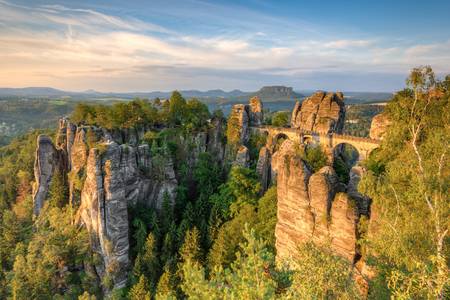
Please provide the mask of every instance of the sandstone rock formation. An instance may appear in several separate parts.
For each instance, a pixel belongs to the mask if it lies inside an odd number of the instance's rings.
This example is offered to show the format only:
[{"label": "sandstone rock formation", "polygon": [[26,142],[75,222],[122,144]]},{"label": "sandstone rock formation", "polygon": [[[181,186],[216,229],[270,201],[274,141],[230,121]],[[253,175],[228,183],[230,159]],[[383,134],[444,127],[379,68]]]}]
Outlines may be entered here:
[{"label": "sandstone rock formation", "polygon": [[213,117],[211,121],[211,125],[208,131],[207,136],[208,137],[207,142],[207,152],[211,154],[221,165],[223,161],[225,153],[225,128],[226,126],[225,119],[221,117]]},{"label": "sandstone rock formation", "polygon": [[246,146],[242,145],[241,145],[238,150],[237,152],[235,161],[233,163],[234,165],[242,167],[249,167],[250,158],[249,154],[249,150]]},{"label": "sandstone rock formation", "polygon": [[[124,287],[130,266],[129,255],[129,241],[128,206],[133,206],[139,203],[150,208],[161,209],[164,199],[168,199],[170,203],[174,203],[178,183],[173,161],[167,149],[156,153],[151,152],[149,144],[140,144],[146,129],[107,130],[93,126],[77,126],[64,119],[60,121],[55,145],[48,136],[39,136],[36,152],[35,169],[34,212],[38,214],[43,206],[48,193],[49,186],[52,176],[58,171],[67,174],[71,206],[76,210],[75,221],[87,227],[90,238],[92,250],[97,253],[100,260],[95,266],[97,274],[101,277],[108,275],[113,280],[115,288]],[[211,121],[213,125],[209,130],[180,137],[180,151],[184,152],[188,169],[192,171],[201,153],[208,151],[220,162],[224,154],[224,119],[218,118]],[[245,157],[248,164],[248,148]]]},{"label": "sandstone rock formation", "polygon": [[270,150],[265,146],[260,149],[260,150],[256,168],[256,173],[258,174],[261,184],[261,193],[264,193],[268,188],[270,184],[271,180],[271,157]]},{"label": "sandstone rock formation", "polygon": [[247,144],[249,137],[250,131],[249,127],[250,125],[249,106],[242,104],[233,105],[229,118],[228,123],[228,128],[229,126],[228,133],[230,130],[234,130],[233,136],[232,138],[236,140],[228,142],[236,142],[242,145]]},{"label": "sandstone rock formation", "polygon": [[313,216],[313,225],[312,240],[321,245],[326,244],[329,238],[329,224],[331,208],[334,197],[340,186],[338,180],[338,178],[333,168],[328,166],[325,166],[310,177],[308,184],[308,194],[311,212]]},{"label": "sandstone rock formation", "polygon": [[[326,166],[313,174],[302,159],[295,152],[295,144],[287,139],[272,157],[272,172],[276,174],[278,210],[276,230],[275,230],[277,254],[277,258],[282,260],[295,258],[297,247],[303,243],[310,241],[320,246],[329,247],[337,254],[354,263],[360,256],[357,240],[359,238],[357,228],[361,214],[368,216],[370,200],[357,192],[356,187],[363,170],[358,167],[352,171],[349,187],[339,182],[338,176],[332,167]],[[348,190],[349,194],[343,193]]]},{"label": "sandstone rock formation", "polygon": [[290,154],[280,155],[281,149],[276,153],[281,156],[277,166],[277,222],[275,231],[277,255],[278,258],[289,258],[296,253],[298,245],[308,241],[312,236],[314,225],[314,221],[313,216],[309,207],[308,188],[308,181],[311,173],[304,162],[299,158]]},{"label": "sandstone rock formation", "polygon": [[291,127],[309,131],[314,131],[324,133],[334,132],[341,133],[343,129],[345,116],[345,108],[343,94],[339,92],[335,93],[319,91],[307,98],[300,104],[296,104],[293,111],[291,119]]},{"label": "sandstone rock formation", "polygon": [[259,97],[255,96],[250,99],[249,109],[250,115],[249,121],[251,126],[258,126],[262,125],[263,121],[263,106],[261,101]]},{"label": "sandstone rock formation", "polygon": [[382,113],[373,117],[371,124],[370,131],[369,135],[371,139],[382,139],[384,134],[391,123],[386,113]]},{"label": "sandstone rock formation", "polygon": [[58,171],[62,172],[60,154],[53,144],[52,140],[48,137],[43,135],[39,135],[37,141],[36,155],[34,167],[35,183],[33,187],[33,214],[38,215],[43,206],[48,193],[49,187],[53,174]]},{"label": "sandstone rock formation", "polygon": [[331,239],[331,246],[334,252],[345,258],[351,262],[355,261],[356,255],[357,243],[357,226],[359,219],[357,207],[353,200],[345,193],[338,193],[333,200],[331,212],[331,223],[329,228]]}]

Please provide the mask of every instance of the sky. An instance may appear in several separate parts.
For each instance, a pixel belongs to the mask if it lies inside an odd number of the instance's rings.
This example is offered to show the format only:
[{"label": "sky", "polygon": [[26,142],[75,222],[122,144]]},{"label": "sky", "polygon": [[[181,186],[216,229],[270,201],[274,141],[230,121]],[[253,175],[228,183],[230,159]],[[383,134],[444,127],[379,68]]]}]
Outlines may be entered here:
[{"label": "sky", "polygon": [[105,92],[148,91],[168,91],[176,89],[214,89],[254,91],[265,85],[286,85],[298,90],[395,91],[403,88],[409,71],[415,66],[431,65],[439,76],[450,73],[450,0],[312,1],[274,1],[252,0],[247,1],[163,0],[52,1],[30,0],[0,0],[0,87],[47,86],[72,91],[95,90]]}]

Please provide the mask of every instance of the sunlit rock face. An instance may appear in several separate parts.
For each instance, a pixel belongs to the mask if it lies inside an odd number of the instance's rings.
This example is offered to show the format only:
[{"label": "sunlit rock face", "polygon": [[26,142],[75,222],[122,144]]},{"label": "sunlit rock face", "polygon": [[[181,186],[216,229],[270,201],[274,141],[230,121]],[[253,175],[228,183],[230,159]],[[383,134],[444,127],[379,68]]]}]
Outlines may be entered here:
[{"label": "sunlit rock face", "polygon": [[260,180],[262,192],[263,193],[267,190],[271,182],[271,154],[269,149],[265,146],[260,149],[260,150],[256,168],[256,172]]},{"label": "sunlit rock face", "polygon": [[[172,157],[167,151],[152,153],[149,145],[141,143],[145,129],[108,130],[93,126],[76,126],[63,118],[59,123],[55,143],[47,136],[39,136],[37,144],[35,166],[34,213],[38,215],[48,196],[49,186],[52,178],[57,171],[67,177],[69,188],[69,196],[68,203],[76,210],[74,222],[87,227],[92,250],[100,259],[96,260],[95,268],[100,279],[107,275],[111,278],[115,288],[125,287],[130,266],[129,251],[129,231],[128,208],[140,204],[160,211],[166,198],[172,205],[175,200],[178,182]],[[208,152],[221,164],[225,153],[224,135],[224,118],[216,118],[211,121],[213,125],[207,130],[180,137],[180,151],[183,151],[188,169],[192,172],[202,152]]]},{"label": "sunlit rock face", "polygon": [[236,158],[233,164],[237,166],[246,168],[249,167],[250,159],[249,153],[249,149],[245,146],[241,145],[239,148],[236,155]]},{"label": "sunlit rock face", "polygon": [[345,107],[343,94],[339,92],[335,93],[319,91],[307,98],[301,103],[296,103],[291,118],[291,127],[308,131],[312,131],[324,133],[334,132],[338,133],[342,132],[345,120]]},{"label": "sunlit rock face", "polygon": [[50,183],[53,175],[57,172],[63,171],[62,164],[61,154],[55,147],[50,137],[43,135],[39,135],[37,141],[37,147],[35,157],[34,171],[35,181],[33,188],[33,211],[35,215],[38,215],[43,206],[49,191]]},{"label": "sunlit rock face", "polygon": [[382,139],[387,129],[391,123],[386,113],[382,113],[373,117],[371,124],[370,131],[369,135],[371,139]]},{"label": "sunlit rock face", "polygon": [[370,199],[360,194],[357,190],[357,185],[364,172],[361,167],[353,167],[350,176],[350,183],[346,185],[340,182],[334,169],[330,166],[326,166],[314,173],[309,168],[305,162],[298,156],[295,150],[295,144],[287,139],[274,154],[271,161],[272,171],[276,176],[277,190],[277,221],[275,233],[276,239],[277,258],[279,261],[295,259],[298,247],[307,242],[313,242],[317,245],[331,249],[338,255],[352,262],[356,261],[360,256],[357,240],[359,236],[357,229],[361,215],[369,216]]},{"label": "sunlit rock face", "polygon": [[263,105],[259,97],[255,96],[250,99],[249,104],[249,110],[250,114],[249,119],[251,127],[252,126],[258,126],[262,125],[263,121]]}]

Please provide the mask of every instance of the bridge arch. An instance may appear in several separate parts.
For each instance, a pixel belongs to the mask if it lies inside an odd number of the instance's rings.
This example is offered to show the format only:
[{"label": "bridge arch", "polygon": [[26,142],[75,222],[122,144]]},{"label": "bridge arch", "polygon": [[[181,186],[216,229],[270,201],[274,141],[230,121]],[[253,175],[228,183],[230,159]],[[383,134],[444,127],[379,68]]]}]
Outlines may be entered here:
[{"label": "bridge arch", "polygon": [[348,184],[350,177],[350,171],[352,167],[356,166],[359,160],[361,155],[358,149],[350,143],[343,142],[334,146],[332,150],[332,164],[335,171],[340,181],[346,184]]},{"label": "bridge arch", "polygon": [[274,153],[280,149],[281,144],[286,140],[290,138],[285,134],[282,132],[278,132],[280,133],[275,134],[272,138],[271,152]]}]

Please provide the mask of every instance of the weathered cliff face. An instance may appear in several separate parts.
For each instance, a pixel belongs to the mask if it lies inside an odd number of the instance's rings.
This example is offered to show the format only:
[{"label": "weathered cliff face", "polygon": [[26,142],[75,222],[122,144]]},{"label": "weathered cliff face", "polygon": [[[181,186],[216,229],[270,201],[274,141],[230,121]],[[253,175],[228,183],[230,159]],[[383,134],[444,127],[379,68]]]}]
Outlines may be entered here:
[{"label": "weathered cliff face", "polygon": [[248,166],[249,162],[248,146],[251,130],[250,126],[261,126],[263,123],[263,108],[261,100],[257,96],[251,98],[249,104],[239,104],[233,105],[227,124],[228,128],[227,130],[228,146],[227,156],[228,160],[232,162],[232,164],[244,166]]},{"label": "weathered cliff face", "polygon": [[357,227],[361,215],[368,215],[370,200],[357,192],[356,188],[363,171],[360,167],[354,168],[348,187],[338,181],[338,177],[332,167],[326,166],[313,174],[308,168],[306,164],[295,152],[295,144],[287,139],[272,157],[272,173],[276,174],[278,210],[276,230],[275,234],[276,238],[277,258],[281,260],[295,258],[299,244],[311,241],[322,246],[331,248],[337,254],[352,262],[359,258],[357,243],[358,235]]},{"label": "weathered cliff face", "polygon": [[256,168],[256,172],[258,176],[260,179],[262,193],[264,193],[268,188],[271,182],[271,157],[270,150],[265,146],[260,149],[260,150]]},{"label": "weathered cliff face", "polygon": [[304,162],[300,158],[284,151],[289,151],[288,147],[283,147],[287,141],[285,141],[274,159],[276,167],[277,179],[277,222],[275,231],[277,255],[278,258],[290,258],[297,250],[298,244],[308,241],[312,236],[314,221],[309,205],[308,190],[308,183],[311,173]]},{"label": "weathered cliff face", "polygon": [[249,153],[249,149],[246,146],[242,145],[238,149],[235,160],[233,163],[234,165],[242,167],[249,167],[250,159]]},{"label": "weathered cliff face", "polygon": [[343,94],[339,92],[335,93],[327,93],[320,91],[307,98],[300,104],[298,103],[294,108],[291,118],[291,127],[309,131],[313,131],[325,133],[332,132],[341,133],[343,129],[345,116],[345,107]]},{"label": "weathered cliff face", "polygon": [[237,136],[236,140],[239,144],[243,145],[247,144],[249,137],[250,130],[249,127],[249,109],[248,105],[238,104],[233,106],[229,117],[228,126],[234,127],[235,133]]},{"label": "weathered cliff face", "polygon": [[255,96],[250,99],[249,107],[250,117],[249,119],[252,126],[258,126],[262,125],[263,121],[263,105],[259,97]]},{"label": "weathered cliff face", "polygon": [[382,113],[373,117],[371,124],[370,131],[369,135],[371,139],[382,139],[387,129],[391,123],[386,113]]},{"label": "weathered cliff face", "polygon": [[[108,130],[91,126],[76,126],[67,120],[61,120],[55,144],[47,136],[39,136],[35,165],[35,176],[36,180],[34,198],[35,215],[39,213],[48,195],[49,184],[56,171],[60,171],[67,175],[70,193],[70,205],[77,210],[74,221],[85,226],[89,232],[92,250],[100,258],[95,266],[97,273],[102,278],[107,275],[117,288],[125,285],[130,264],[129,257],[129,240],[128,207],[139,203],[147,207],[160,210],[166,198],[173,205],[178,185],[177,176],[172,158],[167,149],[161,149],[153,153],[148,144],[140,144],[144,133],[143,129]],[[219,162],[223,160],[224,150],[224,119],[213,119],[211,128],[204,132],[199,132],[180,137],[179,150],[183,152],[188,169],[192,171],[201,153],[209,151]]]},{"label": "weathered cliff face", "polygon": [[221,165],[223,161],[225,153],[225,119],[220,117],[216,117],[211,120],[211,126],[207,134],[208,139],[207,140],[207,152],[211,154]]},{"label": "weathered cliff face", "polygon": [[51,180],[54,173],[65,171],[62,167],[62,155],[55,147],[52,141],[48,136],[40,135],[37,140],[37,145],[35,162],[34,167],[35,183],[33,187],[33,211],[35,215],[38,215],[43,206],[48,193]]}]

